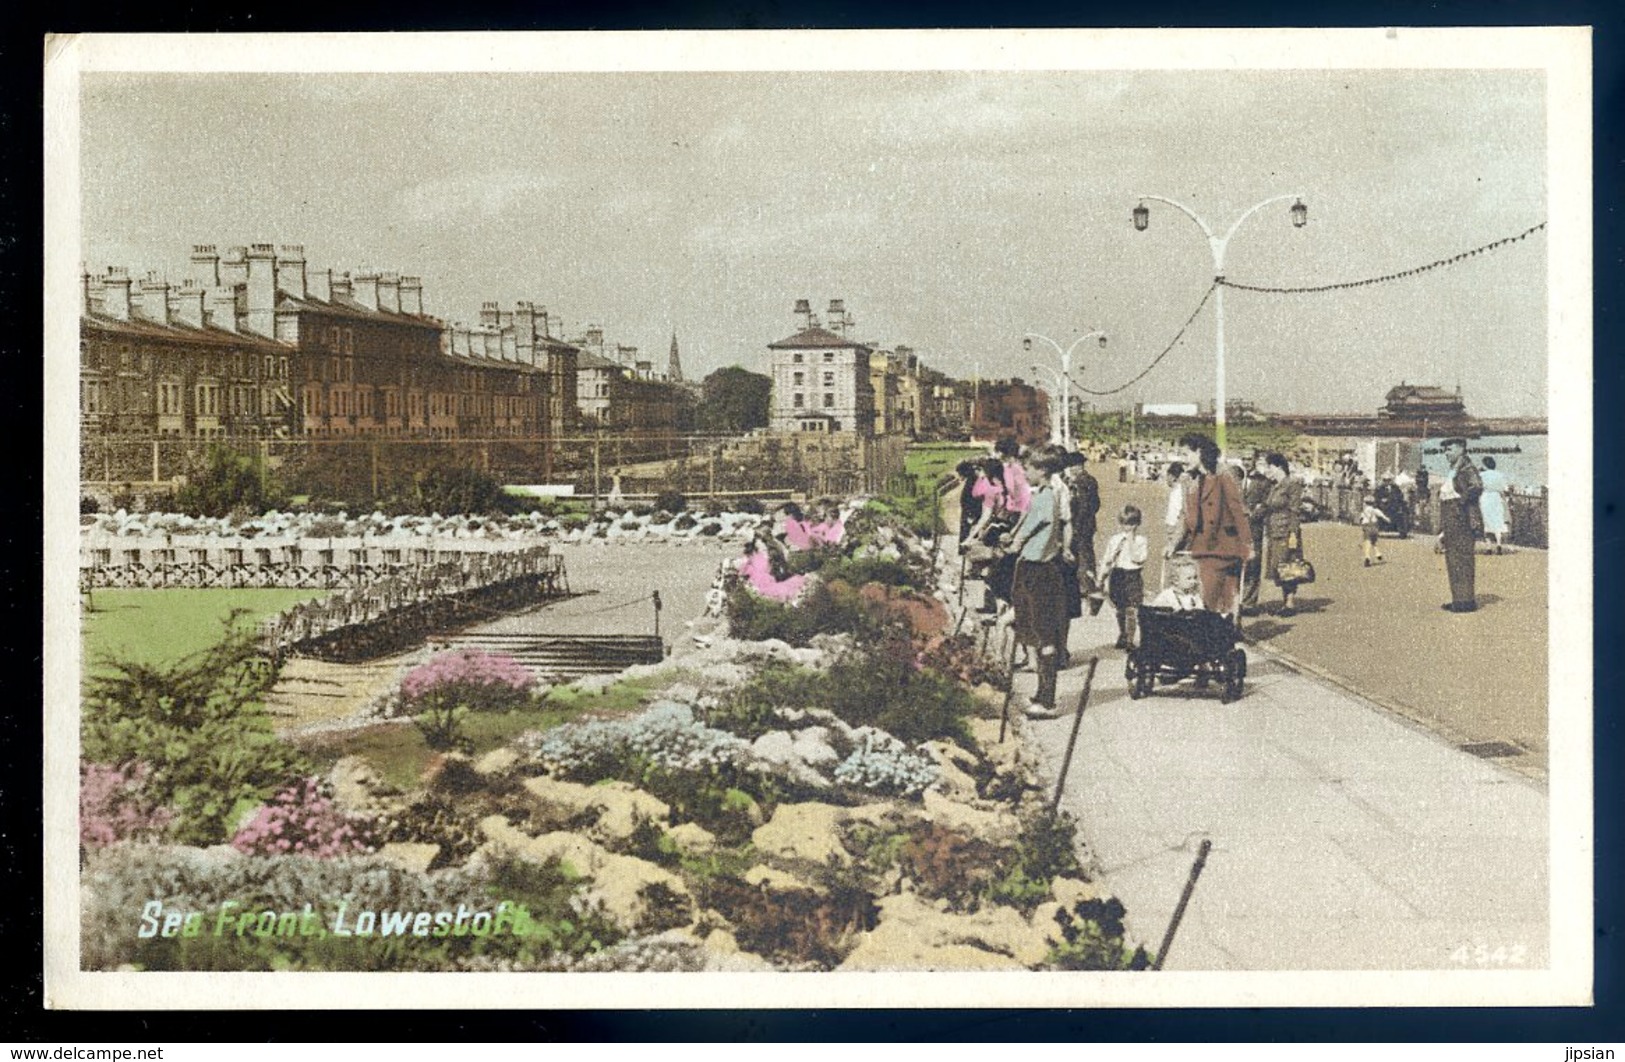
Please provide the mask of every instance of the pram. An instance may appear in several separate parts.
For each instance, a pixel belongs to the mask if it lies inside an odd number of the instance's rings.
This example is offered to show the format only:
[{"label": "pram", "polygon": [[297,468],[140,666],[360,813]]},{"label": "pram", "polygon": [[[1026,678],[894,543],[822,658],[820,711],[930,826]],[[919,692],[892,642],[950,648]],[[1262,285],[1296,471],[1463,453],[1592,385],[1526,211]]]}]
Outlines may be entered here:
[{"label": "pram", "polygon": [[1177,610],[1146,605],[1138,609],[1139,644],[1128,653],[1125,668],[1131,698],[1138,699],[1152,694],[1155,685],[1194,678],[1199,689],[1214,681],[1219,684],[1221,703],[1229,703],[1241,697],[1247,668],[1246,652],[1237,645],[1241,633],[1231,615],[1202,610]]}]

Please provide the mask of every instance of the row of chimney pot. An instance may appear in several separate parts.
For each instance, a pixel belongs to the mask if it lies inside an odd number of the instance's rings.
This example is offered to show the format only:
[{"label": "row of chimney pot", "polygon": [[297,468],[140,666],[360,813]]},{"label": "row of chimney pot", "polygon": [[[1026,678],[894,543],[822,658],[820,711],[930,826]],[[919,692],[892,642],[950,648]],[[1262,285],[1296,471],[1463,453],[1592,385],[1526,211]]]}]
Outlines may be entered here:
[{"label": "row of chimney pot", "polygon": [[[376,312],[422,316],[422,278],[389,272],[340,273],[308,270],[303,245],[252,244],[246,247],[229,247],[222,256],[216,245],[194,245],[191,256],[194,277],[174,286],[154,272],[148,272],[132,296],[134,284],[126,267],[109,266],[103,275],[82,274],[82,309],[123,321],[138,319],[167,326],[214,327],[230,332],[275,337],[275,306],[278,293],[301,299],[330,303],[344,298]],[[534,362],[537,340],[552,339],[550,312],[530,301],[518,301],[510,312],[489,301],[482,303],[478,326],[470,328],[458,321],[442,329],[441,346],[446,353],[497,360]],[[646,378],[652,376],[652,363],[637,359],[638,348],[617,345],[616,358]],[[581,344],[605,354],[602,328],[588,328]],[[835,299],[831,304],[832,315],[842,304]]]}]

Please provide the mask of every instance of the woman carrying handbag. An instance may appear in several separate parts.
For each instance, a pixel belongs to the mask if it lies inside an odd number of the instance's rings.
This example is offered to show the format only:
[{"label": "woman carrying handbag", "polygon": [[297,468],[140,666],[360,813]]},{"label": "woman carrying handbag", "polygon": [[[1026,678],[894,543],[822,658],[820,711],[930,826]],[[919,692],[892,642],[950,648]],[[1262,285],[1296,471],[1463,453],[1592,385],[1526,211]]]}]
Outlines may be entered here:
[{"label": "woman carrying handbag", "polygon": [[1260,508],[1264,524],[1264,560],[1260,570],[1281,588],[1283,600],[1279,615],[1292,616],[1297,610],[1296,592],[1300,584],[1314,581],[1313,567],[1303,558],[1300,517],[1303,491],[1302,481],[1290,473],[1290,467],[1284,455],[1272,452],[1265,455],[1264,475],[1273,483]]}]

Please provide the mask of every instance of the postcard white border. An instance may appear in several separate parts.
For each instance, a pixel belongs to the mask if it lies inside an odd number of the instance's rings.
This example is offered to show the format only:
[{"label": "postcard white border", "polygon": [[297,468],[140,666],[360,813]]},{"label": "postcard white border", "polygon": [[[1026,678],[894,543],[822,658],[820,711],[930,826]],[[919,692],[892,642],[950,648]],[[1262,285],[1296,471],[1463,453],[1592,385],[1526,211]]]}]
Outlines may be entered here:
[{"label": "postcard white border", "polygon": [[[45,813],[46,981],[48,1006],[86,1009],[429,1008],[661,1008],[1459,1006],[1586,1005],[1592,990],[1591,498],[1592,342],[1591,34],[1585,26],[1544,28],[1392,29],[868,31],[294,35],[143,35],[56,37],[45,41],[46,336],[45,359]],[[82,972],[78,968],[77,765],[78,603],[76,585],[77,485],[77,281],[79,248],[79,80],[81,72],[354,72],[942,70],[1524,69],[1544,71],[1548,86],[1548,187],[1550,552],[1563,563],[1550,565],[1550,651],[1551,969],[1543,971],[1480,971],[1094,974],[1076,973],[914,974],[190,974]]]}]

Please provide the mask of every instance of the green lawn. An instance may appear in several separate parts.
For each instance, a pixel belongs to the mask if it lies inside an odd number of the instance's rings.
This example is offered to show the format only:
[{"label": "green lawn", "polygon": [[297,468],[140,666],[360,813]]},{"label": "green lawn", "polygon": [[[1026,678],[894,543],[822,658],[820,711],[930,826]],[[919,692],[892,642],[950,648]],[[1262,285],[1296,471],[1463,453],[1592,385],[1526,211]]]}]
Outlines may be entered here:
[{"label": "green lawn", "polygon": [[916,444],[909,447],[905,456],[905,471],[919,477],[921,482],[927,486],[934,485],[939,478],[946,473],[951,473],[960,461],[988,456],[985,448],[956,443],[943,444]]},{"label": "green lawn", "polygon": [[248,626],[303,601],[323,597],[326,591],[307,589],[99,589],[90,598],[94,607],[82,613],[83,650],[87,668],[107,659],[128,659],[151,665],[169,664],[210,647],[220,640],[224,622],[234,608],[246,610],[238,622]]}]

